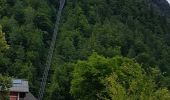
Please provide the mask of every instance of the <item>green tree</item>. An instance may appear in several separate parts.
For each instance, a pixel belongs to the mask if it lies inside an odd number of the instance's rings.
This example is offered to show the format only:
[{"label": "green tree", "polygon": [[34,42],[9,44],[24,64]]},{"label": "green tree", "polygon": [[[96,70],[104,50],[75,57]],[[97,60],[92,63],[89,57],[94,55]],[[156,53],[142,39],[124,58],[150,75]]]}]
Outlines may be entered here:
[{"label": "green tree", "polygon": [[[111,58],[107,58],[100,56],[95,53],[96,54],[91,55],[87,61],[79,61],[74,65],[73,78],[71,82],[71,88],[70,93],[76,98],[74,99],[89,100],[94,100],[98,99],[107,100],[111,99],[112,100],[121,100],[125,99],[130,100],[137,100],[135,99],[144,100],[148,99],[153,100],[160,100],[156,97],[162,98],[162,100],[163,100],[163,98],[169,99],[170,95],[169,91],[165,88],[160,88],[156,85],[156,81],[154,79],[152,75],[148,76],[144,73],[144,71],[139,64],[132,60],[128,58],[120,57],[119,56]],[[160,94],[161,96],[161,93],[165,93],[166,95],[159,97]]]},{"label": "green tree", "polygon": [[2,17],[4,15],[7,8],[7,4],[6,0],[1,0],[0,3],[0,14],[1,12],[0,17]]},{"label": "green tree", "polygon": [[9,48],[9,44],[8,46],[7,43],[5,39],[5,36],[3,35],[5,35],[2,31],[2,26],[0,26],[0,52],[1,52]]},{"label": "green tree", "polygon": [[0,99],[3,100],[8,100],[9,98],[8,99],[9,92],[9,88],[10,88],[12,84],[11,85],[12,81],[11,78],[6,76],[2,76],[0,73]]},{"label": "green tree", "polygon": [[63,54],[63,60],[68,61],[70,61],[74,59],[75,58],[74,53],[75,55],[75,48],[73,44],[72,39],[71,41],[69,37],[67,37],[63,40],[62,44],[59,44],[60,50],[59,48],[59,52],[62,56]]},{"label": "green tree", "polygon": [[5,39],[5,35],[2,31],[2,27],[0,25],[0,73],[5,73],[6,72],[8,68],[7,69],[7,65],[9,62],[5,55],[4,54],[7,49],[9,49],[9,45],[7,43]]}]

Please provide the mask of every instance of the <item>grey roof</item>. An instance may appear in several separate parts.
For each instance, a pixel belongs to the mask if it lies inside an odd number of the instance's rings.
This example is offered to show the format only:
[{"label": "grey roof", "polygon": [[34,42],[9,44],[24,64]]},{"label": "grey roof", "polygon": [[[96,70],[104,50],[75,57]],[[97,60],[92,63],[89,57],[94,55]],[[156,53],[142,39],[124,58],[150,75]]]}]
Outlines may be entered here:
[{"label": "grey roof", "polygon": [[28,81],[23,79],[12,79],[12,86],[9,90],[12,92],[29,92],[29,90]]},{"label": "grey roof", "polygon": [[30,92],[28,93],[27,93],[25,98],[23,99],[26,100],[37,100]]}]

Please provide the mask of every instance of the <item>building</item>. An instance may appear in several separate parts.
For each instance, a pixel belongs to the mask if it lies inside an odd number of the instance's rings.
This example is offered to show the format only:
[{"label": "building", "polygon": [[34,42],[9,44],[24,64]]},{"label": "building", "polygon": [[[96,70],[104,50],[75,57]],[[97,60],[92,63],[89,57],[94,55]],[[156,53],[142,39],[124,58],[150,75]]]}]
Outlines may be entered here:
[{"label": "building", "polygon": [[29,92],[29,88],[28,81],[27,80],[19,79],[13,79],[12,82],[12,87],[9,89],[10,93],[10,100],[38,100]]}]

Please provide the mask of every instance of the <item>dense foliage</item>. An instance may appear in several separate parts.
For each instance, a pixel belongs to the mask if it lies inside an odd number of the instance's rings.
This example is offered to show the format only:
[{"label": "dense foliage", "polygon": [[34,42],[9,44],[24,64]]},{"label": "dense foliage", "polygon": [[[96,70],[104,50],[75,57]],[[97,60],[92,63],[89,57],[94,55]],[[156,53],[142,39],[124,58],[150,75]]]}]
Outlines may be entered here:
[{"label": "dense foliage", "polygon": [[0,75],[0,100],[9,100],[9,88],[12,86],[11,81],[12,81],[10,77]]},{"label": "dense foliage", "polygon": [[51,8],[49,2],[46,0],[0,0],[0,24],[1,24],[3,28],[2,29],[3,33],[5,33],[6,39],[10,47],[5,53],[2,58],[1,54],[0,65],[0,73],[7,74],[16,78],[27,79],[28,79],[30,84],[31,90],[33,93],[37,93],[38,88],[39,84],[38,80],[41,80],[42,70],[44,69],[44,65],[46,57],[47,48],[49,47],[49,43],[53,28],[53,24],[52,21],[55,20],[53,16],[55,16],[55,10],[52,6]]},{"label": "dense foliage", "polygon": [[152,0],[97,0],[99,1],[91,0],[67,0],[67,4],[63,13],[62,22],[60,26],[60,32],[57,41],[53,63],[52,74],[51,79],[48,91],[50,99],[73,99],[74,97],[70,94],[70,90],[71,86],[73,66],[70,62],[73,63],[79,60],[86,60],[94,51],[101,55],[107,57],[122,56],[135,59],[141,65],[145,72],[146,76],[150,74],[152,68],[158,68],[162,71],[160,73],[167,77],[165,78],[160,77],[155,79],[157,82],[156,84],[161,87],[162,86],[169,87],[170,75],[170,46],[170,34],[169,36],[170,28],[170,24],[169,17],[170,13],[164,12],[163,7],[169,8],[165,0],[160,6],[158,3],[152,2]]},{"label": "dense foliage", "polygon": [[[6,76],[2,76],[0,73],[0,99],[3,100],[8,100],[8,95],[9,91],[8,91],[11,86],[11,78]],[[0,25],[0,56],[1,60],[0,58],[0,64],[3,63],[4,63],[5,57],[4,59],[4,54],[5,50],[9,49],[9,45],[7,45],[7,43],[5,39],[5,38],[4,34],[5,35],[2,31],[2,28]],[[1,68],[0,68],[1,71],[3,69]]]},{"label": "dense foliage", "polygon": [[98,54],[94,54],[86,61],[79,61],[74,65],[73,78],[71,82],[71,88],[70,93],[74,96],[76,100],[149,100],[166,100],[170,99],[170,93],[167,89],[163,87],[159,88],[154,81],[154,78],[159,76],[159,71],[155,69],[153,69],[151,73],[147,76],[139,64],[135,63],[134,61],[127,58],[119,57],[110,58],[106,58],[96,55]]},{"label": "dense foliage", "polygon": [[[45,99],[48,100],[65,100],[93,98],[93,92],[99,99],[111,99],[115,98],[115,88],[118,90],[119,95],[124,95],[124,97],[131,99],[131,98],[146,99],[139,97],[149,92],[152,96],[154,100],[155,96],[161,96],[160,94],[167,94],[168,98],[168,90],[163,88],[166,87],[170,90],[170,10],[169,12],[170,7],[166,0],[140,0],[67,0],[65,7],[62,13],[62,18],[59,29],[56,46],[53,58],[52,69],[51,67]],[[59,0],[0,0],[0,23],[2,26],[2,31],[0,30],[0,74],[7,74],[16,78],[23,78],[29,80],[31,92],[36,96],[38,92],[40,82],[45,65],[48,50],[53,31],[54,25],[56,19],[55,17],[58,10]],[[99,61],[99,63],[106,65],[118,64],[114,60],[120,60],[124,64],[131,63],[127,66],[132,70],[124,69],[124,65],[119,65],[120,69],[113,70],[115,66],[100,66],[109,72],[105,73],[101,70],[97,70],[95,66],[88,66],[82,67],[81,62],[88,64],[92,62],[97,65],[99,64],[94,62],[98,58],[100,58],[105,61]],[[102,87],[97,87],[92,83],[85,82],[81,84],[82,74],[88,74],[82,78],[90,77],[96,85],[97,84],[102,85]],[[128,74],[132,72],[134,76],[141,78],[140,89],[135,85],[139,82],[138,78],[128,76],[124,74]],[[95,52],[103,57],[97,56],[97,58],[93,56],[89,58],[93,52]],[[157,72],[158,71],[160,75],[152,75],[153,69]],[[125,87],[123,82],[127,82],[130,86],[129,88]],[[92,74],[104,74],[99,76],[89,77]],[[86,94],[86,90],[92,91],[90,96]],[[82,93],[83,98],[78,96],[78,92]],[[137,95],[132,93],[137,90]],[[124,76],[120,77],[119,72]],[[140,73],[139,77],[135,72]],[[123,72],[123,70],[127,70],[127,73]],[[133,83],[128,83],[132,79]],[[145,90],[142,90],[146,87],[149,87]],[[127,97],[129,93],[131,97]],[[77,88],[77,85],[82,87]],[[116,84],[118,87],[113,86]],[[7,43],[9,45],[3,45]],[[148,83],[145,82],[147,79]],[[134,61],[129,59],[134,59]]]}]

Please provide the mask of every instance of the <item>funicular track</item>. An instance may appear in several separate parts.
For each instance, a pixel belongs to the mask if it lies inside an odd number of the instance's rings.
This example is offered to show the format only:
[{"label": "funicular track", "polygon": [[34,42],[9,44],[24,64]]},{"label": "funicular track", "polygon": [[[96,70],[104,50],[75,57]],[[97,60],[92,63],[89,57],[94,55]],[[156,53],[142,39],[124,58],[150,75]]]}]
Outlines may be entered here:
[{"label": "funicular track", "polygon": [[56,15],[56,19],[55,28],[54,29],[52,38],[49,51],[48,50],[48,54],[45,67],[44,72],[42,77],[42,81],[41,82],[38,96],[38,100],[42,100],[43,98],[45,89],[48,76],[51,65],[51,63],[52,59],[55,46],[56,42],[56,39],[58,32],[59,25],[62,11],[65,4],[65,0],[60,0],[60,4],[57,16]]}]

